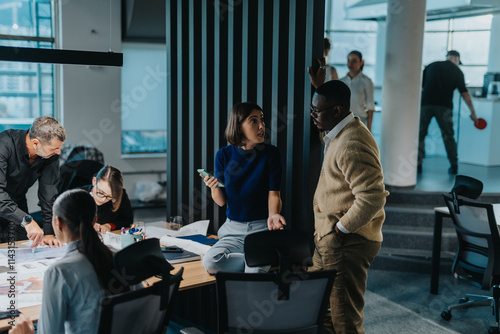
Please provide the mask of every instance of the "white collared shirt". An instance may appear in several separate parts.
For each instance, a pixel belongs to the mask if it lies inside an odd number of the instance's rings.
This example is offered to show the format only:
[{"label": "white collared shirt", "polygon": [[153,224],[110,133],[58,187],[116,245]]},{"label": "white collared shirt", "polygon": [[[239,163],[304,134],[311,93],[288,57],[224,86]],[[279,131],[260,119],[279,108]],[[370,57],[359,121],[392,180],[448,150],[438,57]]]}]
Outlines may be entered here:
[{"label": "white collared shirt", "polygon": [[374,97],[374,86],[370,78],[366,76],[360,71],[353,79],[347,75],[339,80],[343,82],[348,85],[351,91],[351,105],[350,109],[356,116],[360,116],[362,119],[366,119],[368,116],[367,110],[375,110]]},{"label": "white collared shirt", "polygon": [[326,154],[328,148],[331,142],[340,132],[347,125],[355,120],[354,117],[353,113],[351,112],[331,130],[326,134],[323,140],[324,140],[325,146],[324,150],[324,154]]}]

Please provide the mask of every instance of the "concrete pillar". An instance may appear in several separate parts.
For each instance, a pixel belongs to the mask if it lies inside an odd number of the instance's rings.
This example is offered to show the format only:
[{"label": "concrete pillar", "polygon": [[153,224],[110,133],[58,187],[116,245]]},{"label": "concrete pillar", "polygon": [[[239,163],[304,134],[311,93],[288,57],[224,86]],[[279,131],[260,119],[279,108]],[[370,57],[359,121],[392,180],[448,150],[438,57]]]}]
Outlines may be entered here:
[{"label": "concrete pillar", "polygon": [[492,18],[491,27],[490,34],[491,32],[490,38],[490,42],[488,63],[487,72],[500,72],[500,37],[499,39],[500,33],[500,14],[494,14]]},{"label": "concrete pillar", "polygon": [[392,186],[405,187],[416,185],[416,174],[421,88],[421,77],[422,55],[426,6],[426,1],[398,0],[388,0],[388,4],[385,63],[383,91],[382,129],[381,134],[381,158],[384,171],[385,183]]},{"label": "concrete pillar", "polygon": [[375,69],[374,84],[377,88],[377,86],[382,86],[384,82],[385,55],[386,55],[386,21],[379,21],[377,23],[376,48],[376,58],[375,62],[376,64]]}]

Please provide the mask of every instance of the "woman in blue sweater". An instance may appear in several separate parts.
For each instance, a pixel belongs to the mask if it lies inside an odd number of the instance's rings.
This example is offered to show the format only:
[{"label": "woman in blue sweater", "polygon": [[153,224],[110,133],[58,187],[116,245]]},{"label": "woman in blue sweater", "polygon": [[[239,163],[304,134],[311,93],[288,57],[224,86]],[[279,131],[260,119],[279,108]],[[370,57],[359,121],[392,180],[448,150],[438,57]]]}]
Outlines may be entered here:
[{"label": "woman in blue sweater", "polygon": [[[204,256],[203,263],[208,273],[214,273],[218,271],[251,272],[252,270],[246,267],[243,252],[244,238],[249,234],[265,230],[281,230],[286,223],[284,217],[280,215],[282,205],[280,195],[282,168],[281,153],[277,147],[264,143],[265,135],[265,124],[262,110],[256,103],[238,103],[233,107],[225,133],[226,137],[230,145],[223,147],[217,152],[215,160],[215,177],[204,177],[204,182],[211,190],[211,195],[214,201],[221,207],[227,204],[226,215],[227,219],[218,232],[219,240]],[[219,182],[223,183],[226,187],[218,187]]]}]

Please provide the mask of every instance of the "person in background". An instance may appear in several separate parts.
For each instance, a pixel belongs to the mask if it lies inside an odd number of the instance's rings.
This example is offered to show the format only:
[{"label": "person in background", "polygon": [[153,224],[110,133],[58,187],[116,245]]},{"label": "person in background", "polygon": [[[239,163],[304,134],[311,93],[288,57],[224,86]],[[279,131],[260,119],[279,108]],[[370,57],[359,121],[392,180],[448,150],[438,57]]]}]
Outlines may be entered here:
[{"label": "person in background", "polygon": [[[68,244],[67,252],[64,257],[50,266],[45,273],[44,278],[41,312],[39,317],[38,334],[69,333],[97,333],[99,324],[101,299],[106,295],[125,291],[125,287],[116,285],[118,281],[112,272],[113,268],[113,256],[111,252],[101,241],[93,226],[96,214],[95,202],[87,192],[81,189],[73,189],[62,193],[54,203],[52,224],[58,238],[62,242]],[[14,327],[9,330],[9,334],[34,333],[33,323],[29,318],[21,314]],[[110,287],[114,287],[115,291],[110,291]]]},{"label": "person in background", "polygon": [[357,115],[360,119],[368,128],[371,131],[373,117],[373,113],[375,109],[374,96],[374,86],[370,78],[363,74],[364,61],[361,52],[354,50],[348,54],[348,60],[347,64],[349,71],[346,76],[339,80],[343,82],[351,89],[351,110],[356,117]]},{"label": "person in background", "polygon": [[[53,230],[51,225],[52,217],[52,206],[58,194],[57,187],[59,180],[59,156],[61,152],[61,148],[66,138],[65,130],[61,124],[52,117],[44,116],[35,119],[29,130],[10,129],[0,132],[0,242],[6,242],[12,240],[24,240],[29,239],[33,241],[31,248],[39,245],[60,246],[61,244],[53,235]],[[26,194],[36,181],[38,181],[38,198],[41,209],[43,222],[37,222],[29,215]],[[15,225],[14,232],[8,227],[12,221]],[[39,226],[43,224],[43,229]]]},{"label": "person in background", "polygon": [[97,220],[94,226],[95,230],[102,233],[109,232],[123,227],[127,228],[131,226],[133,222],[133,212],[129,198],[123,186],[123,178],[121,172],[117,168],[107,165],[100,170],[92,180],[92,184],[81,188],[88,191],[93,198],[97,207]]},{"label": "person in background", "polygon": [[425,153],[425,140],[430,122],[434,116],[441,130],[441,131],[447,154],[450,163],[449,174],[457,174],[458,170],[458,164],[457,145],[454,138],[453,121],[453,92],[457,87],[462,97],[471,111],[470,117],[476,124],[477,118],[471,97],[465,85],[464,76],[458,65],[462,64],[460,60],[460,53],[454,50],[450,50],[445,61],[440,61],[429,64],[424,70],[423,75],[420,120],[417,173],[422,173],[422,164]]},{"label": "person in background", "polygon": [[[216,153],[215,162],[215,176],[203,178],[206,186],[210,188],[213,200],[221,207],[227,204],[226,215],[227,219],[218,232],[219,240],[204,256],[203,263],[207,271],[212,274],[218,271],[247,272],[258,271],[268,271],[263,268],[251,269],[246,266],[243,249],[245,236],[258,231],[283,229],[286,224],[284,217],[280,215],[282,203],[280,196],[282,168],[281,153],[277,147],[264,143],[265,135],[265,126],[263,112],[260,106],[249,102],[236,104],[232,109],[225,134],[230,145],[223,147]],[[226,187],[218,187],[219,182],[223,183]]]},{"label": "person in background", "polygon": [[329,38],[325,36],[324,41],[323,55],[325,67],[325,82],[332,80],[336,80],[338,79],[338,75],[336,70],[333,66],[329,64],[328,60],[328,56],[331,48],[331,42]]},{"label": "person in background", "polygon": [[354,333],[364,333],[363,319],[364,295],[366,288],[368,267],[380,250],[382,241],[382,226],[385,219],[384,207],[388,193],[385,189],[378,147],[372,135],[359,119],[350,112],[350,91],[346,84],[336,79],[321,85],[313,95],[310,114],[319,131],[327,132],[324,138],[325,148],[322,169],[314,196],[313,205],[315,230],[314,234],[315,248],[311,271],[335,269],[337,272],[330,298],[331,311],[325,319],[325,328],[337,334]]}]

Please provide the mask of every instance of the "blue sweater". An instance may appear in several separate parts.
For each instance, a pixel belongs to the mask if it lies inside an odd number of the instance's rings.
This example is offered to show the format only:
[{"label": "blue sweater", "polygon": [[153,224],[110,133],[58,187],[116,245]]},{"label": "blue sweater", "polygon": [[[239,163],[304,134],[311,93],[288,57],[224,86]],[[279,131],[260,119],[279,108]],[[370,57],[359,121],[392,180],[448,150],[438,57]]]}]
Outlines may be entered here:
[{"label": "blue sweater", "polygon": [[236,146],[230,145],[223,147],[216,153],[215,164],[215,175],[218,180],[224,183],[227,201],[227,208],[226,215],[229,219],[241,222],[246,222],[268,218],[268,199],[269,191],[280,191],[281,187],[282,165],[281,154],[278,148],[274,146],[266,144],[261,144],[250,150],[244,150]]}]

